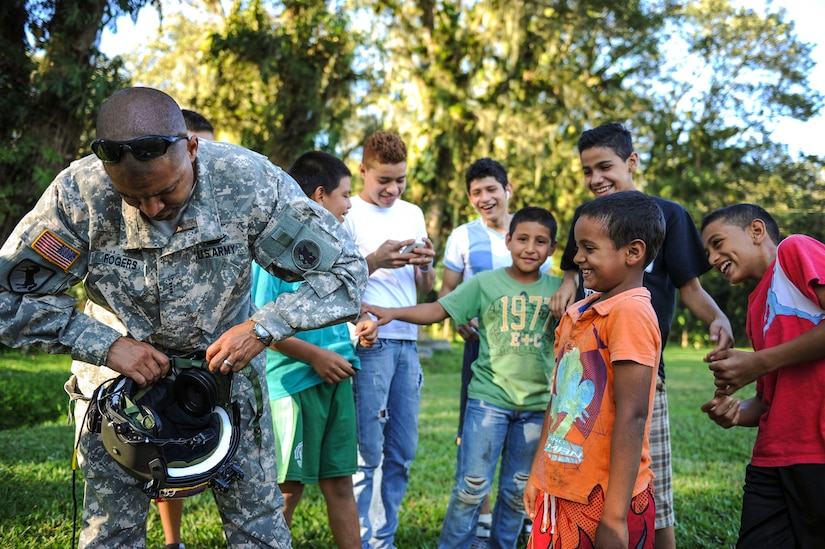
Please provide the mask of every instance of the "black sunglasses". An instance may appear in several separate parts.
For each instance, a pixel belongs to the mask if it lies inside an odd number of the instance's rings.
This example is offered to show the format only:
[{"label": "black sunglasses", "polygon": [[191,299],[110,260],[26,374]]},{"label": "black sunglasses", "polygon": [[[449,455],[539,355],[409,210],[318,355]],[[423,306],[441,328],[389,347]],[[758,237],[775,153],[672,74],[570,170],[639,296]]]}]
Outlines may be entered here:
[{"label": "black sunglasses", "polygon": [[124,149],[128,149],[137,161],[146,161],[163,156],[171,145],[180,140],[189,139],[187,135],[168,136],[150,135],[126,141],[117,141],[101,139],[95,139],[91,144],[91,148],[95,155],[104,162],[113,163],[120,161]]}]

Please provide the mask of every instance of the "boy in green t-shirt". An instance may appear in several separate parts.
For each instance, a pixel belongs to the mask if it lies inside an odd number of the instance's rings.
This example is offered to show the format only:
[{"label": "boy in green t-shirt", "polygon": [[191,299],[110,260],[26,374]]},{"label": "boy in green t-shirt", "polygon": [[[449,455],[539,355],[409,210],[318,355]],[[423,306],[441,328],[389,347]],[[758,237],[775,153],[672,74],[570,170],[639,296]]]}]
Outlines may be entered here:
[{"label": "boy in green t-shirt", "polygon": [[478,317],[480,347],[478,359],[472,364],[473,377],[468,388],[468,400],[458,453],[456,479],[439,541],[439,547],[468,547],[474,539],[480,506],[486,495],[490,492],[499,456],[501,460],[497,500],[492,519],[490,545],[498,547],[515,547],[526,515],[519,504],[538,443],[543,417],[549,398],[549,376],[553,367],[553,334],[557,321],[549,310],[550,298],[559,286],[560,278],[541,273],[540,268],[556,248],[557,224],[552,214],[543,208],[528,207],[514,213],[505,242],[512,255],[512,266],[479,273],[436,302],[401,308],[385,308],[364,304],[362,309],[376,315],[380,326],[396,319],[420,325],[438,322],[450,317],[460,325]]}]

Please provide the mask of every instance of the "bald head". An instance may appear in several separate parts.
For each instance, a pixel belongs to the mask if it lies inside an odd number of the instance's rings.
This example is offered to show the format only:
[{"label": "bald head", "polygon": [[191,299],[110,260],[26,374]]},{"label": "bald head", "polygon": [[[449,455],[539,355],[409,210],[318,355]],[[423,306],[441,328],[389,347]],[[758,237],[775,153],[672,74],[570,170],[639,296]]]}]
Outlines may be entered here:
[{"label": "bald head", "polygon": [[172,97],[159,90],[143,87],[134,87],[121,90],[109,97],[102,105],[97,120],[96,133],[98,138],[124,141],[148,135],[183,135],[187,133],[185,122],[179,107]]}]

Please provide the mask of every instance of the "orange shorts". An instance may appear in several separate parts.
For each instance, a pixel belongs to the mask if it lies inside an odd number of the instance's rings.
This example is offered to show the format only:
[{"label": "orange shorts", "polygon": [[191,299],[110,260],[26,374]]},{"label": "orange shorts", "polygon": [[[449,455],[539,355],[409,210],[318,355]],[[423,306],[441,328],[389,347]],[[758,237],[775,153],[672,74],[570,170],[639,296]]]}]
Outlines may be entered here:
[{"label": "orange shorts", "polygon": [[[551,528],[552,521],[549,517],[546,524],[542,525],[544,514],[545,499],[543,491],[538,493],[536,508],[536,514],[527,548],[532,549],[592,549],[594,545],[595,533],[602,515],[605,497],[601,486],[596,486],[591,493],[587,505],[556,498],[555,503],[556,524]],[[629,533],[629,548],[638,549],[653,549],[654,537],[655,510],[653,486],[652,481],[644,491],[632,498],[627,520]]]}]

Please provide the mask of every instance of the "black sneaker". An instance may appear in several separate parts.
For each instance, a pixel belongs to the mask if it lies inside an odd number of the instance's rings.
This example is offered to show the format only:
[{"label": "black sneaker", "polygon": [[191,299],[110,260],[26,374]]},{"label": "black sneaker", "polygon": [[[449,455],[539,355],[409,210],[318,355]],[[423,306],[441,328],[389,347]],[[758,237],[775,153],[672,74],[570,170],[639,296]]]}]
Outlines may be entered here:
[{"label": "black sneaker", "polygon": [[487,537],[476,537],[473,541],[469,549],[487,549],[488,545],[489,536]]}]

